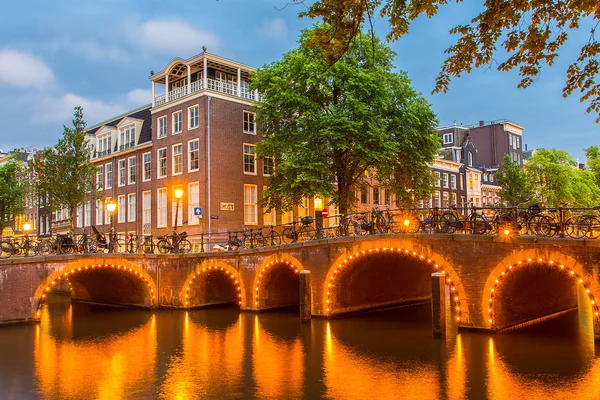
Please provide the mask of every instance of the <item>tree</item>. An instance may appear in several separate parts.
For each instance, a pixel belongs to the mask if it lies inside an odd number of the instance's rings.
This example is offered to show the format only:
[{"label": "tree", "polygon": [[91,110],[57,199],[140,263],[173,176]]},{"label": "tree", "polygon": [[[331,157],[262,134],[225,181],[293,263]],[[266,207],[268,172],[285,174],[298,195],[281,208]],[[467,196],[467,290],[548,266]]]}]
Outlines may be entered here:
[{"label": "tree", "polygon": [[22,163],[18,159],[18,155],[13,155],[9,161],[0,166],[0,235],[4,228],[11,226],[14,221],[15,216],[23,213],[25,206],[25,198],[27,194],[27,187],[28,189],[26,170]]},{"label": "tree", "polygon": [[600,187],[600,147],[594,145],[584,149],[586,155],[587,161],[587,166],[594,176],[596,182]]},{"label": "tree", "polygon": [[589,207],[597,204],[600,197],[600,189],[595,181],[593,173],[589,171],[583,171],[578,169],[574,160],[566,151],[554,149],[544,149],[536,152],[527,162],[525,166],[526,173],[534,184],[534,189],[539,200],[551,206],[556,206],[562,203],[567,202],[576,207]]},{"label": "tree", "polygon": [[518,163],[511,161],[509,155],[506,153],[502,167],[502,171],[497,174],[497,183],[503,186],[499,193],[500,198],[510,206],[516,206],[522,203],[533,200],[534,195],[530,180],[528,180],[526,175]]},{"label": "tree", "polygon": [[[507,0],[502,2],[488,0],[483,6],[483,10],[466,25],[459,25],[449,31],[458,36],[457,42],[445,51],[449,56],[445,61],[437,77],[434,92],[447,92],[451,77],[459,77],[477,67],[496,65],[497,70],[508,71],[517,67],[522,78],[518,86],[524,88],[530,86],[539,75],[544,64],[552,66],[562,45],[566,42],[570,31],[588,23],[591,28],[589,39],[581,48],[579,55],[567,69],[567,81],[562,93],[565,98],[577,90],[581,93],[580,101],[590,103],[586,111],[598,113],[596,122],[600,122],[600,82],[594,81],[600,74],[600,43],[595,37],[595,30],[600,22],[600,9],[597,1],[579,1],[571,2],[542,0],[537,2],[529,1]],[[411,22],[423,14],[430,18],[437,14],[439,7],[447,4],[449,0],[317,0],[299,15],[314,18],[320,18],[326,23],[317,29],[311,44],[326,51],[330,63],[336,62],[348,49],[352,39],[359,34],[361,26],[367,19],[370,23],[375,12],[379,11],[380,17],[388,19],[390,26],[388,40],[395,40],[407,33]],[[500,43],[509,57],[499,63],[495,58]],[[306,0],[294,0],[296,4]]]},{"label": "tree", "polygon": [[252,77],[252,89],[258,89],[263,95],[262,101],[257,104],[257,120],[261,122],[263,141],[257,145],[258,157],[274,157],[275,170],[267,190],[263,194],[263,204],[270,209],[288,209],[305,197],[316,195],[330,198],[334,204],[338,204],[341,213],[347,213],[355,202],[355,191],[372,176],[404,202],[429,192],[432,185],[432,175],[426,163],[432,162],[441,145],[436,133],[436,118],[428,102],[412,88],[406,73],[392,73],[393,51],[378,40],[373,42],[363,36],[354,38],[344,56],[332,67],[324,59],[324,51],[308,46],[315,33],[315,28],[302,32],[298,48],[285,54],[282,59],[258,70]]},{"label": "tree", "polygon": [[32,170],[35,175],[38,195],[41,197],[48,196],[50,210],[68,209],[71,229],[74,230],[74,223],[77,207],[83,203],[86,199],[91,200],[94,196],[93,186],[95,182],[96,168],[90,160],[90,150],[86,136],[86,124],[83,118],[83,109],[75,106],[74,111],[73,129],[64,125],[63,136],[59,140],[56,146],[44,149],[41,155],[32,162]]}]

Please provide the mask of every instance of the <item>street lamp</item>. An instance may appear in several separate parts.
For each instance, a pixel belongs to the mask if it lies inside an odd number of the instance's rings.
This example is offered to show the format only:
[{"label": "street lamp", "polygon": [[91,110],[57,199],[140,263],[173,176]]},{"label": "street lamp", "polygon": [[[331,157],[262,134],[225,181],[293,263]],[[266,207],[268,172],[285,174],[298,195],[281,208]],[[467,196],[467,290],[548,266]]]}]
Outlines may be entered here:
[{"label": "street lamp", "polygon": [[109,236],[109,253],[113,253],[114,235],[114,227],[113,214],[116,209],[117,204],[111,201],[106,204],[106,208],[109,214],[110,220],[110,227],[111,225]]},{"label": "street lamp", "polygon": [[26,235],[28,232],[31,228],[31,224],[27,222],[23,224],[23,229]]},{"label": "street lamp", "polygon": [[29,244],[28,233],[31,228],[31,224],[27,222],[25,222],[22,227],[23,227],[24,235],[24,247],[25,245],[24,254],[27,258],[29,251]]},{"label": "street lamp", "polygon": [[177,231],[177,227],[179,208],[179,204],[181,199],[183,195],[183,190],[179,188],[178,188],[174,190],[174,195],[176,199],[176,210],[175,219],[174,230],[175,232]]}]

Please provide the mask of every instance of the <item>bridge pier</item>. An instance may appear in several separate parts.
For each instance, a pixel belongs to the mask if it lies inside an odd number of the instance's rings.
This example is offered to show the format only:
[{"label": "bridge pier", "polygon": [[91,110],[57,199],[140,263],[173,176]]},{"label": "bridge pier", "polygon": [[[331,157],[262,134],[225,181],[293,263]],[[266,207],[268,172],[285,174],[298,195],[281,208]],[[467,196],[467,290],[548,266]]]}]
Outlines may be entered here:
[{"label": "bridge pier", "polygon": [[431,308],[432,310],[432,332],[434,337],[442,337],[446,336],[447,325],[446,321],[447,315],[447,309],[449,302],[449,290],[446,281],[445,274],[437,272],[432,274],[431,282],[432,292]]},{"label": "bridge pier", "polygon": [[299,291],[300,303],[299,307],[300,311],[300,319],[302,323],[310,322],[312,313],[311,306],[312,301],[311,276],[309,270],[301,270],[299,276]]}]

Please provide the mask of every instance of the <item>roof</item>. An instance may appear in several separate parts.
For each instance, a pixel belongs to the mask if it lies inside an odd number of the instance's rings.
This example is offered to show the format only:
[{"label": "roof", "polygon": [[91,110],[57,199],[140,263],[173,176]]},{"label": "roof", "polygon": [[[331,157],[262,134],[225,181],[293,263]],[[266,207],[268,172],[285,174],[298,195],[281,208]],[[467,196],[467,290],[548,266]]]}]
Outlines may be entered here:
[{"label": "roof", "polygon": [[143,124],[137,145],[152,141],[152,118],[150,110],[151,108],[151,103],[140,108],[128,112],[111,119],[95,125],[88,130],[88,134],[92,135],[96,133],[101,127],[105,126],[116,127],[120,121],[121,121],[125,118],[133,118],[143,120]]}]

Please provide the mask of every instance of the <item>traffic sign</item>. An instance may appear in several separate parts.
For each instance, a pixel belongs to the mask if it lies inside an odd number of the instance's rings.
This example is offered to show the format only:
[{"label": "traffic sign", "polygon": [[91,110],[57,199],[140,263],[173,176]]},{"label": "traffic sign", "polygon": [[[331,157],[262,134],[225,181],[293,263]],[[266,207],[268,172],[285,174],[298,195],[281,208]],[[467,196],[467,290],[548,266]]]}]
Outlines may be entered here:
[{"label": "traffic sign", "polygon": [[324,218],[328,217],[329,213],[327,208],[324,208],[322,211],[322,217]]},{"label": "traffic sign", "polygon": [[203,209],[200,207],[194,207],[194,215],[198,217],[202,217],[203,215]]}]

